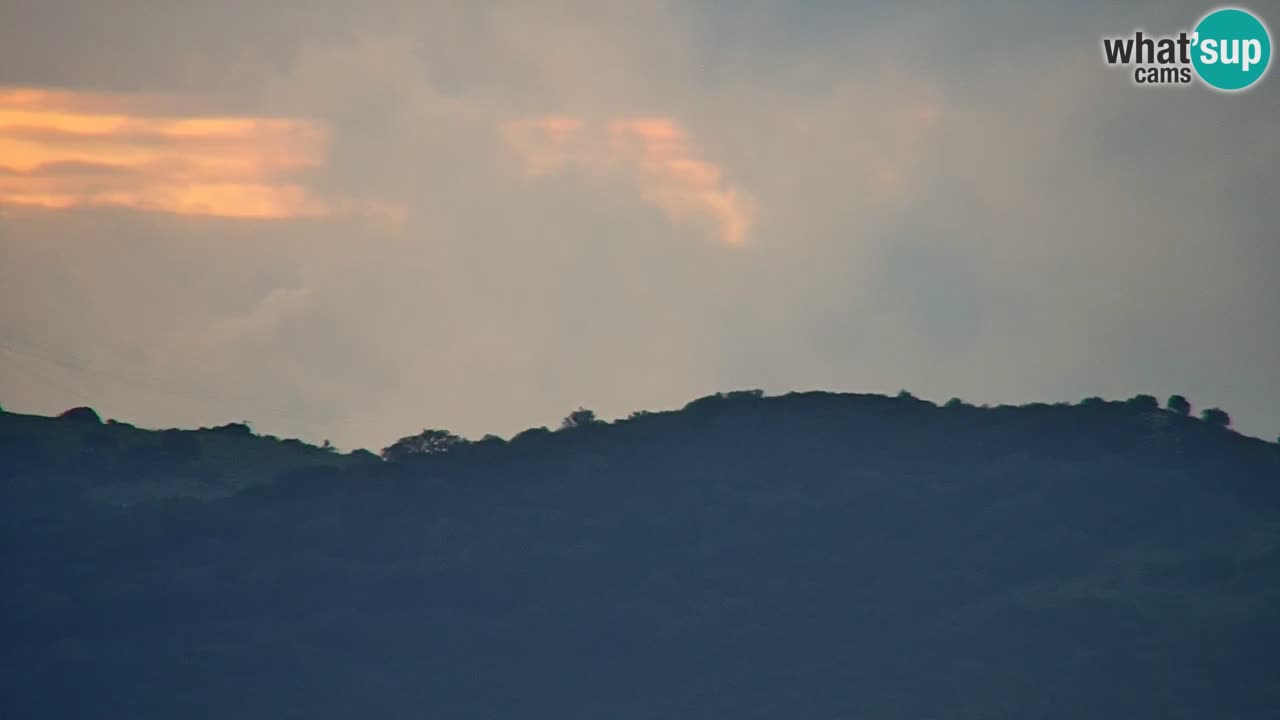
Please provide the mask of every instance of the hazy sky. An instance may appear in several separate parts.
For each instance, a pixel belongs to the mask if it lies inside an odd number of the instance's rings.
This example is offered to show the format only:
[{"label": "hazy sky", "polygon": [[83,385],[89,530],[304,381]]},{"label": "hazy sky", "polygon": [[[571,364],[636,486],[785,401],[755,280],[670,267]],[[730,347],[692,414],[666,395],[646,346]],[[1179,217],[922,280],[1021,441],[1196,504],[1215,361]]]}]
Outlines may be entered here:
[{"label": "hazy sky", "polygon": [[[1102,36],[1187,29],[1212,6],[1181,2],[1048,4],[1010,9],[1007,2],[422,2],[406,0],[170,1],[8,0],[0,11],[0,403],[10,410],[49,413],[82,403],[141,426],[194,426],[250,419],[258,431],[376,449],[427,426],[474,436],[552,424],[581,404],[609,418],[738,387],[893,392],[993,403],[1185,393],[1197,407],[1224,407],[1242,431],[1273,439],[1280,430],[1280,77],[1230,97],[1201,87],[1135,88],[1127,71],[1102,63]],[[1275,29],[1280,3],[1253,6]]]}]

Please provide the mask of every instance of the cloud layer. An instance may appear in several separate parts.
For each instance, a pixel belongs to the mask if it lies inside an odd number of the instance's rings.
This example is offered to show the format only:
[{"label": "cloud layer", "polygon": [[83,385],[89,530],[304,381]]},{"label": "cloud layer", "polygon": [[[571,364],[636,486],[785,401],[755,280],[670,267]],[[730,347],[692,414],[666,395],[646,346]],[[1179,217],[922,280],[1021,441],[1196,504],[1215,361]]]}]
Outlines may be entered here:
[{"label": "cloud layer", "polygon": [[[395,0],[258,5],[241,0],[201,12],[186,0],[167,5],[46,0],[21,13],[26,25],[0,27],[0,119],[0,403],[45,413],[88,402],[106,413],[157,426],[254,419],[262,430],[375,447],[427,425],[474,435],[552,423],[579,404],[611,417],[733,387],[878,391],[996,403],[1176,392],[1228,409],[1243,429],[1270,437],[1280,430],[1280,330],[1274,170],[1280,147],[1268,119],[1280,112],[1279,84],[1229,98],[1195,88],[1138,89],[1100,62],[1098,38],[1140,26],[1172,33],[1204,12],[1192,3],[1011,9],[1004,3],[853,6],[785,3],[424,3]],[[39,63],[30,37],[53,38]]]}]

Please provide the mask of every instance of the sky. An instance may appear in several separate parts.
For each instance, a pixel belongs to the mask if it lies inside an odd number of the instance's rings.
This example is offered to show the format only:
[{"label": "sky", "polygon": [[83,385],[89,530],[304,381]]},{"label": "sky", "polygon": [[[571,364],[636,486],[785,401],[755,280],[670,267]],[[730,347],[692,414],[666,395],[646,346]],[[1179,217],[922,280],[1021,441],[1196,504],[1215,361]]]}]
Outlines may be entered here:
[{"label": "sky", "polygon": [[[0,11],[0,404],[12,411],[52,414],[79,404],[145,427],[192,427],[248,420],[258,432],[376,450],[423,428],[446,428],[470,437],[552,425],[581,405],[608,419],[732,389],[910,392],[930,400],[999,404],[1184,393],[1197,408],[1223,407],[1240,431],[1273,440],[1280,431],[1280,132],[1280,81],[1273,72],[1248,92],[1227,95],[1202,87],[1135,87],[1127,71],[1102,62],[1101,38],[1143,30],[1171,34],[1189,28],[1212,6],[1178,1],[1116,3],[890,2],[568,2],[356,0],[202,1],[9,0]],[[1250,5],[1266,21],[1280,24],[1280,4]]]}]

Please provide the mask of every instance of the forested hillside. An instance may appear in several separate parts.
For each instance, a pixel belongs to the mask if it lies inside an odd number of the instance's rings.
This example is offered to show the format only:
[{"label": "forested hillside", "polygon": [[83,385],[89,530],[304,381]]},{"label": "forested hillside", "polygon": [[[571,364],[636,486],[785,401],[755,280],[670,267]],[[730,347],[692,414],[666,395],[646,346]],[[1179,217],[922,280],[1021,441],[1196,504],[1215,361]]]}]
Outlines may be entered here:
[{"label": "forested hillside", "polygon": [[1153,398],[991,408],[898,397],[809,393],[770,397],[750,391],[701,398],[674,412],[640,413],[610,424],[576,411],[560,427],[471,442],[439,429],[408,436],[375,456],[256,435],[242,424],[189,431],[152,431],[104,421],[85,408],[55,419],[0,413],[2,598],[0,715],[13,718],[247,719],[394,718],[765,718],[894,720],[1028,718],[1271,719],[1280,703],[1280,445],[1236,434],[1224,413],[1195,416],[1179,397],[1162,407]]}]

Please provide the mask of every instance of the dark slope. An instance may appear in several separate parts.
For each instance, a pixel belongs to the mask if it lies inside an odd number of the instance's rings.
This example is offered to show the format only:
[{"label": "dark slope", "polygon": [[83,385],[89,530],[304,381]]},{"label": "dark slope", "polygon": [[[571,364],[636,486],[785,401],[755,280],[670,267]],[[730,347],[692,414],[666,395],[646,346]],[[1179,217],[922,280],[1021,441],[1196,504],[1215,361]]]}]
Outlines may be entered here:
[{"label": "dark slope", "polygon": [[3,691],[7,717],[232,718],[1160,718],[1274,718],[1280,698],[1280,448],[1139,402],[995,408],[938,407],[914,399],[816,394],[702,399],[677,412],[476,444],[397,463],[295,461],[279,480],[215,502],[173,501],[117,509],[53,490],[93,474],[62,456],[27,459],[5,482],[24,498],[5,509]]}]

